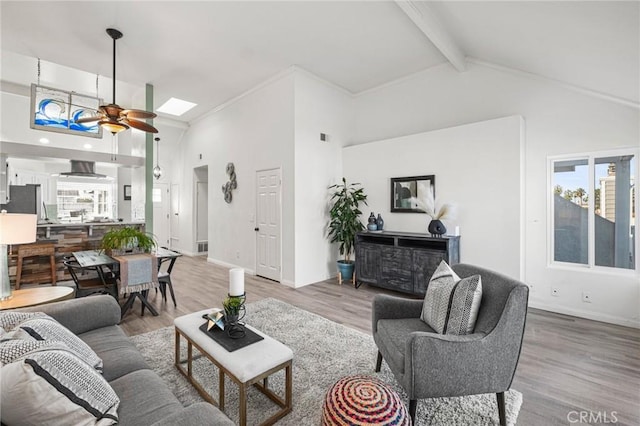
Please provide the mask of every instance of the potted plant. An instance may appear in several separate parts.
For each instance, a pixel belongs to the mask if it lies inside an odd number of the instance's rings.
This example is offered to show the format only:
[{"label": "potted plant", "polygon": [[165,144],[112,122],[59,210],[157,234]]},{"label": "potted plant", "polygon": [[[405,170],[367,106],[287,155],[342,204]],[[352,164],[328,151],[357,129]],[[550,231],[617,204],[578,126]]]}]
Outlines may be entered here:
[{"label": "potted plant", "polygon": [[241,312],[244,307],[244,297],[240,296],[228,296],[223,302],[223,306],[225,313],[226,322],[235,324],[239,321]]},{"label": "potted plant", "polygon": [[101,242],[101,246],[108,254],[119,255],[145,252],[149,252],[157,245],[152,236],[132,227],[113,228],[104,235]]},{"label": "potted plant", "polygon": [[331,204],[330,213],[330,220],[328,226],[328,235],[332,242],[339,242],[339,252],[343,259],[337,261],[338,269],[342,280],[349,280],[353,278],[354,263],[351,259],[356,234],[364,229],[363,225],[360,221],[359,217],[362,213],[359,208],[360,203],[367,205],[366,200],[367,196],[359,183],[347,184],[346,180],[343,176],[342,183],[333,185],[328,188],[332,191],[330,200]]}]

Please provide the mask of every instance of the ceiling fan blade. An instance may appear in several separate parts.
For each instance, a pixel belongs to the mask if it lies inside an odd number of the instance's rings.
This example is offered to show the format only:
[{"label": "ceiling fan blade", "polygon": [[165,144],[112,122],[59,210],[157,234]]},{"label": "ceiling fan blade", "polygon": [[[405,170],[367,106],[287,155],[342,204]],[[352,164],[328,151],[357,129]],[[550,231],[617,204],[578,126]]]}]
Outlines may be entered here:
[{"label": "ceiling fan blade", "polygon": [[103,116],[90,116],[86,117],[83,117],[76,120],[74,121],[79,124],[94,122],[99,120],[103,118]]},{"label": "ceiling fan blade", "polygon": [[120,121],[136,129],[151,133],[158,133],[158,130],[154,127],[144,122],[132,119],[128,119],[126,118]]},{"label": "ceiling fan blade", "polygon": [[142,110],[132,109],[126,109],[121,112],[122,116],[123,115],[127,117],[127,118],[142,119],[147,119],[154,118],[157,116],[155,113]]}]

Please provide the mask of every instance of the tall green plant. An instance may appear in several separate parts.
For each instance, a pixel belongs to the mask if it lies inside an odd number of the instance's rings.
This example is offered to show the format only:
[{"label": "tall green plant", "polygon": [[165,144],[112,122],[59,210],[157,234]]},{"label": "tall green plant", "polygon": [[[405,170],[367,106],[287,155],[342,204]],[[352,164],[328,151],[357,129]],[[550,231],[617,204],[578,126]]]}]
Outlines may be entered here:
[{"label": "tall green plant", "polygon": [[332,242],[339,242],[339,251],[346,261],[350,261],[356,233],[364,229],[364,225],[360,222],[359,217],[362,213],[359,209],[359,203],[367,204],[366,200],[367,196],[359,183],[347,184],[346,180],[343,176],[341,184],[336,184],[329,187],[332,191],[332,195],[330,201],[332,204],[330,211],[330,220],[328,226],[328,235]]}]

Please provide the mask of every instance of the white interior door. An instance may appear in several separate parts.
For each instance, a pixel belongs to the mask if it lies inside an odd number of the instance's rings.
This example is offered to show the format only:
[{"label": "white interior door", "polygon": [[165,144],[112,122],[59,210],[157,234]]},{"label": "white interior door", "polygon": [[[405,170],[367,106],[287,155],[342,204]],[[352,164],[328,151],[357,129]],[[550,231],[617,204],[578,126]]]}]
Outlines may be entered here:
[{"label": "white interior door", "polygon": [[168,247],[170,244],[171,225],[170,216],[170,200],[169,187],[167,183],[155,183],[153,187],[152,197],[153,207],[153,231],[158,243],[159,247]]},{"label": "white interior door", "polygon": [[281,281],[281,173],[280,169],[257,171],[256,192],[257,196],[256,207],[256,274],[276,281]]},{"label": "white interior door", "polygon": [[170,221],[170,249],[178,248],[180,227],[179,229],[180,200],[179,189],[179,184],[171,184],[171,192],[170,194],[171,198]]}]

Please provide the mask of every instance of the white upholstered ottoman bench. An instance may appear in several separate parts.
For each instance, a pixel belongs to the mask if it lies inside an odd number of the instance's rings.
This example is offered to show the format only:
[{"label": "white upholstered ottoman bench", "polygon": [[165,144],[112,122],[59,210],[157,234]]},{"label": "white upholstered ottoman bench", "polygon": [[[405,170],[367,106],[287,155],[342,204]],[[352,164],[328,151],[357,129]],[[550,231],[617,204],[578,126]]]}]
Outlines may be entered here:
[{"label": "white upholstered ottoman bench", "polygon": [[[206,334],[200,328],[206,321],[202,316],[212,310],[208,309],[179,317],[174,320],[175,330],[175,366],[189,381],[198,391],[204,399],[217,406],[224,412],[225,398],[225,376],[227,376],[239,386],[239,424],[243,426],[247,425],[247,390],[252,384],[270,399],[280,406],[281,410],[260,424],[269,426],[289,413],[292,408],[292,363],[293,353],[290,348],[252,327],[247,325],[248,329],[263,337],[260,341],[230,352]],[[219,391],[217,402],[194,377],[192,373],[193,351],[194,346],[198,351],[215,365],[219,371]],[[268,388],[268,377],[285,368],[285,391],[284,399]],[[182,336],[187,342],[187,360],[181,360],[180,340]],[[187,366],[186,371],[182,364],[186,361]]]}]

